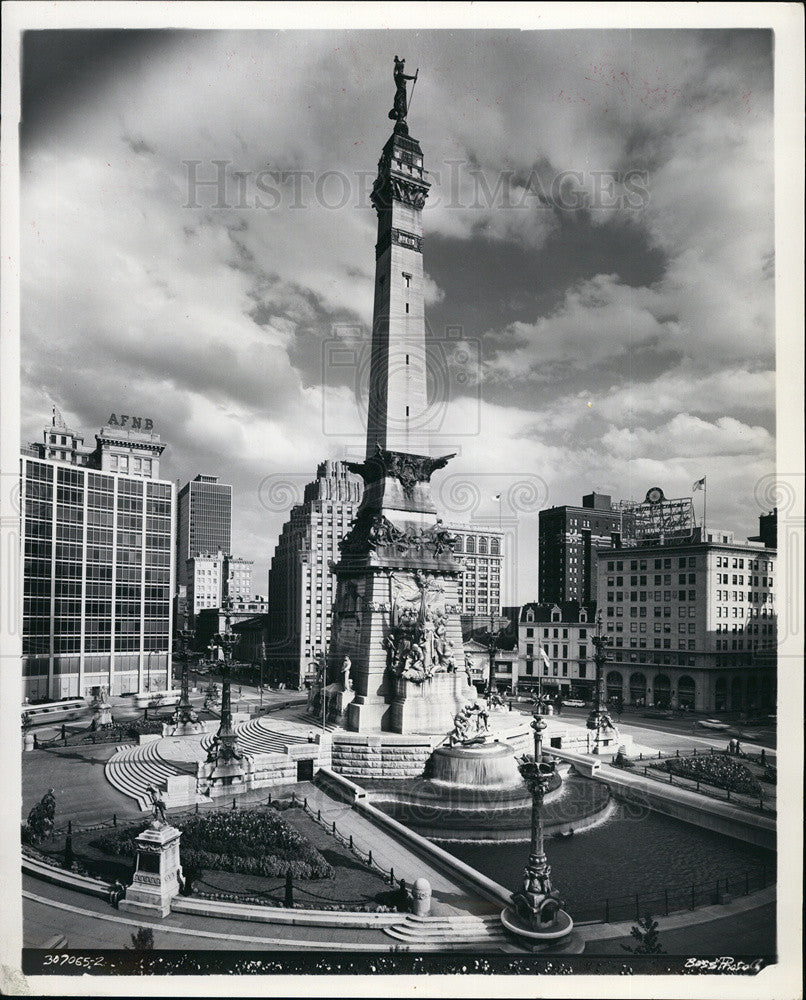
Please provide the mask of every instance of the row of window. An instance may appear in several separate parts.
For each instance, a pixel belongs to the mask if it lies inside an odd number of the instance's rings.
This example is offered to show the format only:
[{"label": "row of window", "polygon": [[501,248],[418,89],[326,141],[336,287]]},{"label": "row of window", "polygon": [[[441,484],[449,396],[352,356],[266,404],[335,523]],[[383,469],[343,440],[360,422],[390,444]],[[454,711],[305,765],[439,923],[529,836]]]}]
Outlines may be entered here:
[{"label": "row of window", "polygon": [[[648,563],[652,561],[654,570],[667,569],[671,569],[673,560],[670,556],[666,558],[656,558],[653,560],[644,559],[638,560],[629,560],[629,571],[642,570],[648,569]],[[677,569],[687,568],[692,569],[696,567],[697,563],[695,556],[682,556],[677,558]],[[607,572],[620,571],[624,569],[626,560],[611,560],[607,561]]]}]

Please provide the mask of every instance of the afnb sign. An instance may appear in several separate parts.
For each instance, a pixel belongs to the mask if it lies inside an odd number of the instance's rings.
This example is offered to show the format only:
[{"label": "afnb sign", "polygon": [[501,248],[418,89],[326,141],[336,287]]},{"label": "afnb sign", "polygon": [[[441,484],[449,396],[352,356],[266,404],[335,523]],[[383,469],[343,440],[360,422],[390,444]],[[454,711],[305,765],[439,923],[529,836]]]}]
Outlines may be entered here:
[{"label": "afnb sign", "polygon": [[153,421],[149,418],[145,418],[137,416],[132,416],[124,414],[118,415],[112,413],[108,421],[108,425],[122,427],[130,427],[131,429],[149,431],[153,429]]}]

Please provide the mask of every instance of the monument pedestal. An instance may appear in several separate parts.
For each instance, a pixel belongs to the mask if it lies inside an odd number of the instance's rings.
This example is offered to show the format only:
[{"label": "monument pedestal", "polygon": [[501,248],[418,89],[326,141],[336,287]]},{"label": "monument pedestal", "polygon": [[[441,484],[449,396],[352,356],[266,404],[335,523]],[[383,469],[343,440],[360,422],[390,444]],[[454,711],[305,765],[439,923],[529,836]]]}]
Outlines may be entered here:
[{"label": "monument pedestal", "polygon": [[501,914],[501,921],[506,931],[516,938],[518,943],[534,953],[565,954],[582,954],[586,944],[579,934],[573,931],[573,922],[570,916],[563,910],[558,911],[553,925],[544,929],[535,930],[520,918],[512,907],[506,907]]},{"label": "monument pedestal", "polygon": [[137,860],[132,885],[127,888],[125,896],[119,903],[119,909],[136,913],[159,913],[161,917],[168,916],[171,899],[178,894],[180,886],[179,880],[182,874],[179,849],[181,831],[155,819],[136,839]]},{"label": "monument pedestal", "polygon": [[355,698],[355,690],[344,690],[340,686],[336,685],[333,690],[325,689],[326,705],[326,717],[329,722],[335,725],[342,726],[346,723],[348,708]]},{"label": "monument pedestal", "polygon": [[471,686],[464,671],[447,673],[436,673],[419,684],[401,677],[395,678],[390,717],[390,731],[398,733],[416,733],[431,734],[446,733],[453,728],[455,716],[471,701],[477,698],[475,687]]}]

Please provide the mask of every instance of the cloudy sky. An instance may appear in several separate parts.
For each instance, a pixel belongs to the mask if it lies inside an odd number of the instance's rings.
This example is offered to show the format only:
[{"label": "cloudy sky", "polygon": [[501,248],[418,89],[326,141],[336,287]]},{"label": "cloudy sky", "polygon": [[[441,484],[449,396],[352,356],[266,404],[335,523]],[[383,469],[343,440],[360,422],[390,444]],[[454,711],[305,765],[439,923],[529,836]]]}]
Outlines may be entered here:
[{"label": "cloudy sky", "polygon": [[[255,589],[265,593],[268,563],[290,502],[322,461],[362,451],[361,364],[371,324],[376,220],[367,198],[381,148],[390,133],[393,55],[420,69],[409,118],[410,130],[421,142],[433,187],[424,214],[428,325],[435,356],[433,453],[459,452],[436,484],[447,517],[498,520],[499,513],[518,530],[520,552],[506,601],[536,597],[535,508],[577,501],[591,488],[637,500],[656,484],[669,496],[688,496],[693,480],[708,475],[708,521],[746,536],[757,529],[756,483],[774,468],[774,298],[772,34],[766,31],[352,31],[340,32],[28,32],[23,46],[22,199],[22,437],[38,441],[55,402],[71,425],[91,437],[113,412],[150,416],[166,444],[164,475],[182,482],[202,471],[235,485],[233,549],[255,561]],[[333,345],[354,347],[355,365],[332,365]],[[220,188],[190,185],[192,170],[198,180],[225,179]]]}]

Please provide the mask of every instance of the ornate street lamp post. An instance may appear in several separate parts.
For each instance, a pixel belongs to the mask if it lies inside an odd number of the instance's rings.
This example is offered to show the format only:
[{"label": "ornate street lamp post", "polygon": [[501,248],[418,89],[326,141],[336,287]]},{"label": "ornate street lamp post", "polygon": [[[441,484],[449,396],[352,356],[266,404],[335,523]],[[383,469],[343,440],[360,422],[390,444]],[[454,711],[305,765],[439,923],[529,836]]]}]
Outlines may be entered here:
[{"label": "ornate street lamp post", "polygon": [[224,604],[225,620],[225,630],[214,637],[212,646],[223,651],[223,659],[221,663],[222,695],[220,725],[208,752],[208,762],[214,762],[218,765],[224,765],[239,761],[243,758],[233,726],[231,706],[231,659],[234,648],[239,640],[238,636],[233,634],[230,629],[231,611],[231,604],[228,599]]},{"label": "ornate street lamp post", "polygon": [[610,644],[610,639],[602,633],[602,620],[601,611],[597,617],[597,631],[592,640],[595,650],[594,659],[596,676],[593,708],[587,719],[587,728],[595,733],[595,741],[592,753],[598,754],[601,746],[607,746],[610,742],[618,740],[619,736],[618,731],[609,714],[606,703],[605,680],[604,668],[609,659],[607,650]]},{"label": "ornate street lamp post", "polygon": [[500,641],[502,634],[506,631],[505,629],[495,630],[495,616],[492,612],[490,615],[490,627],[487,634],[489,645],[489,668],[485,696],[488,700],[492,697],[494,690],[494,668],[496,655],[500,648]]},{"label": "ornate street lamp post", "polygon": [[523,886],[511,894],[512,904],[502,912],[501,918],[505,927],[534,946],[541,947],[554,944],[564,945],[574,923],[564,909],[559,892],[551,887],[551,871],[544,848],[542,807],[544,796],[555,776],[557,764],[542,757],[542,735],[547,725],[541,716],[539,703],[535,703],[533,711],[534,755],[525,755],[519,759],[519,770],[531,794],[531,842],[529,859],[525,869]]},{"label": "ornate street lamp post", "polygon": [[175,725],[185,727],[187,726],[197,728],[198,716],[194,709],[189,697],[189,671],[190,647],[194,634],[192,630],[186,628],[178,630],[176,635],[177,651],[182,661],[181,692],[180,700],[174,713],[173,721]]}]

